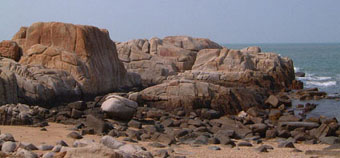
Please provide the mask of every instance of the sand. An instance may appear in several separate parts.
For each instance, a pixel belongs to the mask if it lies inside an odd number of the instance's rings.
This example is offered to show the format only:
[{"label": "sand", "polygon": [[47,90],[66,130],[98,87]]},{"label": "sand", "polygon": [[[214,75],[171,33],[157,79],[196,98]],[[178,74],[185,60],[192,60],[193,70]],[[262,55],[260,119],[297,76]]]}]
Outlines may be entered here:
[{"label": "sand", "polygon": [[[207,144],[199,147],[194,147],[187,145],[172,146],[176,155],[183,155],[189,158],[290,158],[294,157],[299,158],[309,158],[313,155],[305,155],[305,150],[321,150],[329,145],[321,144],[314,145],[300,144],[295,144],[296,148],[301,150],[304,152],[293,152],[293,149],[285,148],[278,148],[276,143],[273,139],[272,141],[264,141],[263,145],[264,144],[270,145],[275,148],[266,153],[259,153],[254,149],[260,145],[255,144],[254,147],[239,147],[231,148],[226,146],[220,145],[208,145],[210,146],[218,146],[222,149],[218,151],[208,149]],[[35,127],[21,126],[0,126],[1,133],[11,133],[17,141],[22,142],[27,142],[35,144],[37,146],[43,143],[55,145],[57,141],[63,140],[72,146],[74,140],[66,136],[72,131],[70,130],[73,126],[54,123],[49,123],[49,126],[45,127],[48,131],[41,131],[40,128]],[[139,144],[145,147],[150,151],[153,152],[158,149],[146,145],[151,142],[144,142],[140,141]],[[93,139],[97,142],[100,140],[101,136],[93,135],[87,135],[83,138]],[[119,138],[117,139],[121,140],[124,138]]]}]

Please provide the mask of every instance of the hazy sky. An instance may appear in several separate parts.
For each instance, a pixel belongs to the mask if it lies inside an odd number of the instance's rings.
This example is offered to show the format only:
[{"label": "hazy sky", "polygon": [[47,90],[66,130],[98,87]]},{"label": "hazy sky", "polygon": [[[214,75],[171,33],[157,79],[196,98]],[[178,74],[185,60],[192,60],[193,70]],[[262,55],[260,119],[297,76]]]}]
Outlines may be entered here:
[{"label": "hazy sky", "polygon": [[111,38],[116,41],[124,41],[132,39],[141,38],[162,37],[170,35],[185,35],[209,38],[220,43],[273,43],[286,42],[290,43],[301,42],[311,42],[315,43],[324,42],[340,42],[340,0],[166,0],[52,0],[1,0],[0,11],[0,40],[10,39],[21,26],[28,26],[34,22],[43,21],[56,21],[80,24],[92,25],[109,30]]}]

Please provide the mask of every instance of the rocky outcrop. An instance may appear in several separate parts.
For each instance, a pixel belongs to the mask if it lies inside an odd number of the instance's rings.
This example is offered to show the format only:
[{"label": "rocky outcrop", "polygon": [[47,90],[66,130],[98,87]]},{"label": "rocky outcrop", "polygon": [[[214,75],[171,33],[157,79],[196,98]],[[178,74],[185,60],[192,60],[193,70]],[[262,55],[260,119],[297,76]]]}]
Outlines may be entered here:
[{"label": "rocky outcrop", "polygon": [[12,60],[4,58],[0,58],[0,104],[23,102],[28,103],[34,104],[41,103],[51,103],[57,101],[64,100],[64,101],[80,98],[81,92],[78,84],[69,73],[61,70],[52,69],[48,69],[41,66],[22,65]]},{"label": "rocky outcrop", "polygon": [[175,77],[176,78],[182,78],[210,82],[229,87],[237,87],[241,86],[248,87],[262,87],[271,90],[280,90],[291,86],[292,82],[295,78],[294,74],[293,63],[291,59],[272,53],[259,53],[256,51],[241,51],[224,48],[222,49],[205,49],[198,52],[196,59],[191,71],[187,71]]},{"label": "rocky outcrop", "polygon": [[258,89],[232,88],[225,87],[217,85],[210,83],[203,82],[190,80],[174,80],[167,83],[160,84],[149,88],[145,89],[138,94],[139,101],[147,104],[153,107],[169,110],[170,111],[177,108],[182,108],[188,111],[201,108],[209,108],[214,109],[221,112],[225,114],[235,114],[240,111],[245,110],[251,107],[256,106],[261,106],[263,102],[263,97],[265,92]]},{"label": "rocky outcrop", "polygon": [[163,39],[153,38],[149,40],[144,39],[132,40],[127,42],[117,43],[117,49],[119,58],[124,64],[126,69],[130,72],[134,72],[140,74],[142,78],[143,85],[146,87],[152,85],[158,84],[165,80],[168,76],[175,75],[179,72],[182,72],[186,70],[190,70],[195,61],[196,54],[199,50],[209,48],[222,48],[222,47],[208,39],[187,37],[188,36],[170,36]]},{"label": "rocky outcrop", "polygon": [[18,41],[23,50],[23,55],[20,61],[20,64],[27,65],[39,65],[50,69],[63,70],[69,73],[78,83],[82,92],[86,95],[93,95],[110,92],[118,89],[122,86],[126,76],[126,71],[123,65],[118,58],[114,42],[109,37],[108,31],[91,26],[77,25],[56,22],[44,23],[39,22],[33,24],[27,28],[22,28],[13,38],[14,41]]},{"label": "rocky outcrop", "polygon": [[16,61],[18,61],[20,59],[21,53],[20,47],[18,45],[15,41],[5,40],[1,42],[0,43],[0,57],[4,57],[12,59]]}]

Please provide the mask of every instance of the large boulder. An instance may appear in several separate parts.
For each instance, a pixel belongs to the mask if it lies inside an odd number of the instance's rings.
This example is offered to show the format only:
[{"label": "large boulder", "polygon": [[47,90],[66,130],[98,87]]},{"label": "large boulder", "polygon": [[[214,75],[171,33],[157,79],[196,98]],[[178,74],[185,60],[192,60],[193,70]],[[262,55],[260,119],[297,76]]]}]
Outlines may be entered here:
[{"label": "large boulder", "polygon": [[102,111],[103,111],[109,115],[107,116],[113,117],[111,118],[116,118],[124,120],[129,120],[133,117],[137,110],[138,105],[137,103],[133,101],[117,95],[111,95],[107,97],[106,97],[105,101],[102,103],[101,107]]},{"label": "large boulder", "polygon": [[16,61],[18,61],[20,58],[21,53],[20,48],[18,45],[15,41],[5,40],[1,42],[0,43],[0,57],[4,57],[12,59]]},{"label": "large boulder", "polygon": [[36,106],[30,106],[23,104],[7,104],[0,107],[0,125],[31,125],[40,123],[45,122],[45,118],[48,114],[50,112],[46,109]]},{"label": "large boulder", "polygon": [[95,95],[110,92],[118,89],[124,86],[124,82],[126,75],[126,71],[123,65],[118,58],[114,42],[110,39],[108,31],[106,30],[91,26],[67,24],[68,23],[51,22],[45,23],[39,22],[33,24],[27,28],[23,28],[14,36],[12,40],[17,41],[22,48],[23,55],[19,63],[26,65],[36,65],[43,66],[46,68],[58,70],[63,70],[69,73],[78,83],[83,94],[88,95]]},{"label": "large boulder", "polygon": [[147,88],[142,91],[138,93],[138,100],[151,106],[171,111],[172,110],[178,108],[183,108],[189,111],[194,109],[203,108],[211,108],[221,112],[225,114],[236,114],[242,110],[246,110],[251,107],[256,106],[261,106],[263,102],[264,91],[260,89],[246,89],[241,87],[237,87],[229,88],[214,84],[210,83],[190,80],[172,80],[172,81]]},{"label": "large boulder", "polygon": [[41,66],[23,65],[19,64],[13,60],[0,57],[0,105],[9,103],[13,103],[22,102],[34,104],[43,103],[53,103],[56,101],[80,98],[81,92],[79,85],[69,73],[62,70],[50,69],[45,68]]},{"label": "large boulder", "polygon": [[145,87],[161,83],[169,76],[175,75],[179,72],[182,72],[186,70],[190,70],[195,61],[196,54],[199,50],[209,48],[213,48],[217,49],[222,47],[208,39],[198,38],[194,38],[186,36],[170,36],[163,39],[153,38],[149,40],[143,39],[132,40],[127,42],[117,43],[117,48],[119,59],[123,62],[125,67],[129,72],[133,72],[137,73],[141,75],[143,84]]}]

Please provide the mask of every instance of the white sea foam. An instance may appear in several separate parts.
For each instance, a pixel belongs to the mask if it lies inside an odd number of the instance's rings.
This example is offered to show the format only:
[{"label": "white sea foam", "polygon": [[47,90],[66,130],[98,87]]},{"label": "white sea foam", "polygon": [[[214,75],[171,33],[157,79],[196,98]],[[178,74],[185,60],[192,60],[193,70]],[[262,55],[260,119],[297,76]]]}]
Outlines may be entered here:
[{"label": "white sea foam", "polygon": [[335,86],[337,83],[336,81],[328,81],[324,82],[314,81],[306,81],[307,86],[310,87],[312,86],[325,87]]},{"label": "white sea foam", "polygon": [[312,81],[320,81],[331,80],[332,78],[333,77],[323,76],[314,76],[306,75],[306,77],[299,77],[297,78],[301,80]]}]

